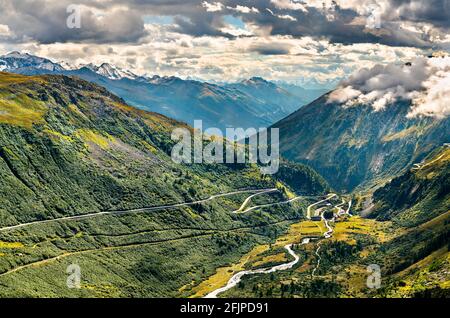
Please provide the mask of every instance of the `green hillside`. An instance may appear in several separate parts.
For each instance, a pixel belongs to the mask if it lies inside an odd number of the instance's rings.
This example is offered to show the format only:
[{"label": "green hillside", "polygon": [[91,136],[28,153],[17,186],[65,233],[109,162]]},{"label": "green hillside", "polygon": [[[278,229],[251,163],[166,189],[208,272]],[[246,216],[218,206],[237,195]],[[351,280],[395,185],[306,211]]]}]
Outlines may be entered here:
[{"label": "green hillside", "polygon": [[394,179],[384,187],[377,190],[373,195],[374,199],[377,203],[374,210],[369,216],[382,220],[386,220],[390,219],[409,226],[414,226],[428,221],[450,210],[450,148],[446,146],[436,150],[426,158],[423,163],[419,164],[401,176]]},{"label": "green hillside", "polygon": [[448,271],[450,267],[449,241],[450,227],[450,149],[447,145],[435,150],[422,162],[401,176],[393,179],[390,183],[376,191],[373,196],[375,204],[369,216],[381,220],[391,220],[398,227],[405,228],[404,233],[395,240],[383,246],[379,259],[383,259],[386,266],[386,271],[391,274],[389,284],[382,290],[383,294],[393,297],[448,297],[450,288],[448,277]]},{"label": "green hillside", "polygon": [[[186,126],[161,115],[134,109],[101,87],[78,79],[60,76],[40,76],[32,77],[0,73],[0,286],[0,296],[43,297],[105,297],[184,296],[183,286],[200,282],[217,268],[236,260],[255,245],[273,240],[291,224],[302,217],[307,201],[301,200],[291,204],[278,205],[249,214],[232,214],[251,193],[238,193],[216,198],[203,203],[158,210],[129,210],[205,199],[212,195],[244,189],[261,189],[277,187],[285,190],[261,195],[252,200],[253,204],[275,203],[287,199],[287,195],[296,189],[296,185],[283,184],[283,176],[273,178],[261,175],[256,165],[178,165],[171,161],[170,153],[173,143],[170,138],[173,128]],[[306,195],[321,194],[327,189],[326,183],[310,169],[297,165],[296,173],[305,184],[299,189]],[[82,289],[68,289],[66,285],[66,267],[72,263],[80,264],[83,277]],[[67,217],[100,212],[104,213],[83,218],[61,219]],[[25,223],[23,227],[9,228]]]}]

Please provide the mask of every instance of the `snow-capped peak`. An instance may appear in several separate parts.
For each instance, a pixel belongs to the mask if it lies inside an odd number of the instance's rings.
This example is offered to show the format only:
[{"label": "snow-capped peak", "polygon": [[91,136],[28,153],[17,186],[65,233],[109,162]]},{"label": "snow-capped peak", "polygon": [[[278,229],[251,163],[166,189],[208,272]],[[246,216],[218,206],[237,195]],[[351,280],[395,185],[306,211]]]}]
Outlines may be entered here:
[{"label": "snow-capped peak", "polygon": [[126,78],[141,81],[148,81],[147,77],[137,75],[128,70],[124,70],[109,63],[104,63],[99,66],[97,66],[91,63],[80,67],[69,64],[65,62],[55,63],[48,59],[39,57],[27,53],[23,53],[16,51],[14,51],[0,57],[0,71],[26,73],[44,73],[51,72],[62,73],[65,71],[75,71],[83,67],[88,69],[100,75],[113,80],[118,80]]},{"label": "snow-capped peak", "polygon": [[91,63],[84,66],[84,67],[89,69],[98,74],[113,80],[117,80],[125,78],[131,79],[135,79],[139,78],[139,76],[131,72],[117,67],[108,63],[104,63],[99,66],[95,66],[95,65]]},{"label": "snow-capped peak", "polygon": [[69,70],[75,70],[79,69],[79,67],[72,64],[68,63],[64,61],[62,61],[57,64],[61,65],[65,70],[71,71]]},{"label": "snow-capped peak", "polygon": [[47,59],[31,55],[27,53],[22,53],[14,51],[0,57],[0,63],[2,70],[11,71],[25,69],[31,70],[29,69],[44,71],[50,71],[54,72],[63,71],[64,69],[62,66]]},{"label": "snow-capped peak", "polygon": [[27,53],[21,53],[17,51],[13,51],[1,57],[5,58],[9,58],[22,59],[30,58],[30,55]]},{"label": "snow-capped peak", "polygon": [[182,81],[179,77],[173,76],[164,76],[154,75],[154,76],[150,78],[149,77],[147,81],[152,84],[158,85],[163,84],[174,83],[172,82]]}]

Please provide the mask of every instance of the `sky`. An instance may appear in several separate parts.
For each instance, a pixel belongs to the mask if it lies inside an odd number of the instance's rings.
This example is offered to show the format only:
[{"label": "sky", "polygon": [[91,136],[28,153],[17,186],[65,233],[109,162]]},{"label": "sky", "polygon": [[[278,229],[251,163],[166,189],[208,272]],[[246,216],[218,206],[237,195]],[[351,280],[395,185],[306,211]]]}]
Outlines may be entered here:
[{"label": "sky", "polygon": [[[377,64],[402,64],[437,50],[450,51],[450,0],[296,0],[127,0],[0,0],[0,55],[12,51],[22,51],[75,65],[108,62],[142,75],[175,76],[213,81],[235,81],[254,76],[260,76],[273,81],[284,81],[308,87],[331,87],[363,66],[369,68]],[[74,17],[79,14],[80,27],[70,28],[66,22]]]}]

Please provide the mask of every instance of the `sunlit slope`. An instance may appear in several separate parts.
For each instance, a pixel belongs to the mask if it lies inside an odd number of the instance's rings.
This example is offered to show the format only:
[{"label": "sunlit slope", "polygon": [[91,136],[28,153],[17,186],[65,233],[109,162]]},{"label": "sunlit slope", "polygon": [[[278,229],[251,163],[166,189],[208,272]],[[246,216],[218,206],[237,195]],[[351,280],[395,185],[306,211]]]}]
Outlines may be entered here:
[{"label": "sunlit slope", "polygon": [[[270,208],[240,215],[232,214],[250,194],[242,193],[216,198],[203,203],[167,209],[116,214],[108,214],[113,211],[195,201],[215,194],[232,192],[238,189],[256,189],[277,188],[281,190],[251,200],[251,205],[281,202],[288,199],[298,184],[283,183],[283,179],[294,176],[304,181],[299,188],[304,195],[323,193],[327,184],[310,169],[298,165],[291,173],[284,168],[280,177],[263,176],[256,165],[237,164],[233,165],[175,164],[169,155],[174,143],[169,136],[175,127],[190,127],[158,114],[137,110],[99,86],[74,78],[59,76],[43,76],[31,77],[0,73],[0,283],[0,296],[45,297],[107,297],[179,296],[184,294],[178,289],[193,281],[200,282],[213,273],[215,269],[237,260],[256,245],[270,242],[292,222],[302,218],[307,203],[300,200],[292,204],[275,205]],[[81,266],[84,277],[81,290],[67,289],[66,267],[74,262]],[[81,219],[67,217],[87,214],[100,214]]]}]

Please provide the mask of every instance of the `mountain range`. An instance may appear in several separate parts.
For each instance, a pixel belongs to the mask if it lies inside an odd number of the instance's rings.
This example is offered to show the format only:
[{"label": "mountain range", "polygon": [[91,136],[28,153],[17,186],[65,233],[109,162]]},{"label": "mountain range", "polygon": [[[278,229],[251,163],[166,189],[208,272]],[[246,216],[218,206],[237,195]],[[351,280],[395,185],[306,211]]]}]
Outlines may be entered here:
[{"label": "mountain range", "polygon": [[266,127],[283,118],[322,94],[321,90],[313,90],[299,98],[298,93],[292,86],[287,90],[261,78],[256,77],[236,83],[226,84],[214,84],[192,80],[184,80],[177,77],[161,77],[156,75],[152,77],[139,76],[107,63],[97,66],[90,64],[79,67],[63,66],[47,59],[17,52],[12,52],[0,57],[0,70],[26,75],[53,74],[73,75],[98,84],[124,99],[127,103],[138,108],[159,113],[184,122],[193,125],[194,120],[203,120],[203,127],[216,127],[223,130],[227,127],[255,128]]}]

